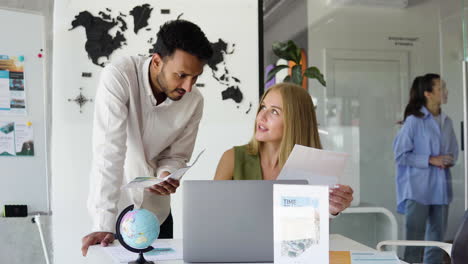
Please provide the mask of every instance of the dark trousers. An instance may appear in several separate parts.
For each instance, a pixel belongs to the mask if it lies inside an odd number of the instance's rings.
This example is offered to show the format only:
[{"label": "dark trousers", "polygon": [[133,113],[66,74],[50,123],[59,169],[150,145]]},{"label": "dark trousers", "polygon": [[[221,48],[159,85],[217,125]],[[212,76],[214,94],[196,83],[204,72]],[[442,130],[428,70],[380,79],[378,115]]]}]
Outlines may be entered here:
[{"label": "dark trousers", "polygon": [[172,239],[173,237],[173,220],[171,212],[170,211],[169,215],[164,222],[160,226],[160,233],[158,238],[161,239]]}]

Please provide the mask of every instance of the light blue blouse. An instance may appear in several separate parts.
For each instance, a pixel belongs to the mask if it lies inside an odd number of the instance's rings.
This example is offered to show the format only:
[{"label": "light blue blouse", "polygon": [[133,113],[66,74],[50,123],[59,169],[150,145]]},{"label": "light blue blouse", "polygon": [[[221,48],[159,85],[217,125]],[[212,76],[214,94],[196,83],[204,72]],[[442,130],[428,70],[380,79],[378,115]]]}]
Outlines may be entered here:
[{"label": "light blue blouse", "polygon": [[452,155],[455,163],[458,157],[458,146],[453,127],[452,121],[448,116],[441,112],[441,127],[426,107],[422,107],[420,111],[425,115],[420,118],[413,115],[407,117],[402,127],[394,140],[393,147],[395,157],[396,167],[397,209],[398,213],[405,213],[405,200],[410,199],[426,205],[433,204],[449,204],[452,200],[452,191],[450,169],[442,169],[429,164],[429,158],[432,156],[447,155]]}]

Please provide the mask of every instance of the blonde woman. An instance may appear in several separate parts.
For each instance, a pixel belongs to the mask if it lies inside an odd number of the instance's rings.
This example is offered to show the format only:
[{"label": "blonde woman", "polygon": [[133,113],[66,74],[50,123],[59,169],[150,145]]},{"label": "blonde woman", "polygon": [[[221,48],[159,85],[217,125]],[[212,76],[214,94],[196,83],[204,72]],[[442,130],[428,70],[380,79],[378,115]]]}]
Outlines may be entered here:
[{"label": "blonde woman", "polygon": [[[246,145],[238,146],[226,151],[221,158],[216,171],[215,180],[276,180],[295,144],[322,149],[318,132],[315,112],[312,100],[308,92],[299,86],[291,83],[281,83],[271,87],[262,97],[257,112],[253,139]],[[337,185],[336,188],[330,188],[329,209],[331,215],[337,215],[349,206],[353,198],[353,189],[346,185]]]}]

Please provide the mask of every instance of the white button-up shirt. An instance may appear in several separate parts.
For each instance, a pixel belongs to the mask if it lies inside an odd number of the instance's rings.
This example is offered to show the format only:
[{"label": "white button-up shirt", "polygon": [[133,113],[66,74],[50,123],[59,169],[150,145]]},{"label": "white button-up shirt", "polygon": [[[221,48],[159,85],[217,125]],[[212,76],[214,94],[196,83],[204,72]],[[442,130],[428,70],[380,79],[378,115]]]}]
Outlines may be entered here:
[{"label": "white button-up shirt", "polygon": [[132,189],[121,191],[121,186],[139,176],[158,176],[164,171],[172,172],[186,165],[191,156],[203,110],[203,99],[201,93],[194,87],[190,93],[186,93],[180,101],[173,101],[168,98],[162,103],[156,106],[156,101],[149,82],[149,67],[151,59],[144,57],[124,57],[103,68],[95,100],[95,106],[93,136],[93,160],[90,183],[90,193],[88,201],[88,208],[93,219],[92,231],[101,231],[114,232],[116,217],[119,211],[131,203],[149,210],[157,215],[161,223],[166,219],[170,211],[170,196],[160,196],[146,192],[142,189]]}]

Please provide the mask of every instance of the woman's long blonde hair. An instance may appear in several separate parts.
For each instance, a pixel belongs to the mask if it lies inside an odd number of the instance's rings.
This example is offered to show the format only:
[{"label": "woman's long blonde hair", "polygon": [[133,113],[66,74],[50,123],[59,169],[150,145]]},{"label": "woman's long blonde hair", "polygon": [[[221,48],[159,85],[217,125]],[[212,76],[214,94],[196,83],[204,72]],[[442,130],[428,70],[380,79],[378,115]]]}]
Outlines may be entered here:
[{"label": "woman's long blonde hair", "polygon": [[[262,97],[257,112],[257,116],[267,94],[273,91],[279,91],[283,102],[283,136],[280,147],[279,158],[279,164],[281,168],[285,163],[295,144],[297,144],[320,149],[322,148],[318,132],[316,116],[314,106],[311,97],[307,91],[298,85],[291,83],[279,83],[269,88]],[[254,134],[248,145],[247,150],[250,155],[258,155],[262,144],[255,139],[256,124],[255,122]]]}]

